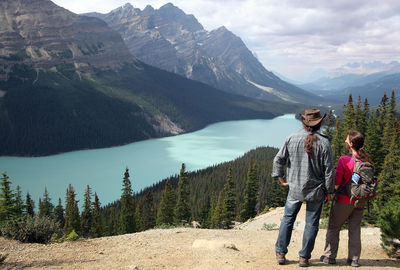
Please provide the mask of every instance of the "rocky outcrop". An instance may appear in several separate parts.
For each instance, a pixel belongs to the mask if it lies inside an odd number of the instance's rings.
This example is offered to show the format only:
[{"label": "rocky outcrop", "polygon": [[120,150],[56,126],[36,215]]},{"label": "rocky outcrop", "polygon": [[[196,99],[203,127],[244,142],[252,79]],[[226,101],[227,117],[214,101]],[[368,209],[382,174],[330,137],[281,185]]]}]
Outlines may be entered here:
[{"label": "rocky outcrop", "polygon": [[95,68],[110,69],[119,69],[124,63],[137,61],[128,51],[119,34],[111,29],[102,21],[96,18],[77,15],[56,5],[48,0],[6,0],[0,2],[0,65],[3,69],[3,73],[8,73],[12,64],[22,62],[37,68],[43,68],[48,69],[59,65],[72,64],[76,70],[85,71]]},{"label": "rocky outcrop", "polygon": [[[187,15],[177,7],[169,3],[156,10],[149,6],[142,10],[135,8],[129,3],[106,14],[91,13],[86,15],[100,18],[107,22],[111,27],[120,33],[132,54],[140,60],[146,63],[208,84],[228,92],[268,100],[298,102],[320,101],[319,97],[283,81],[267,70],[263,66],[246,46],[242,40],[223,26],[213,31],[206,31],[193,15]],[[265,91],[265,88],[270,88],[274,91]]]}]

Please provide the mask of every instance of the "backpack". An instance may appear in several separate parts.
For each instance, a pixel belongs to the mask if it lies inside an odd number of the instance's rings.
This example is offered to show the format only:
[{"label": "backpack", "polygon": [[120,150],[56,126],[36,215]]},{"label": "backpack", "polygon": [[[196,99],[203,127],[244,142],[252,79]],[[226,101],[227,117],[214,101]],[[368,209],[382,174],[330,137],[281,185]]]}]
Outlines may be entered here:
[{"label": "backpack", "polygon": [[347,185],[343,186],[341,182],[339,189],[334,193],[340,195],[346,195],[350,197],[350,200],[355,200],[355,207],[362,208],[369,199],[373,198],[376,194],[377,184],[377,180],[374,174],[375,173],[374,168],[372,164],[366,161],[362,161],[358,159],[351,155],[355,163],[351,179]]}]

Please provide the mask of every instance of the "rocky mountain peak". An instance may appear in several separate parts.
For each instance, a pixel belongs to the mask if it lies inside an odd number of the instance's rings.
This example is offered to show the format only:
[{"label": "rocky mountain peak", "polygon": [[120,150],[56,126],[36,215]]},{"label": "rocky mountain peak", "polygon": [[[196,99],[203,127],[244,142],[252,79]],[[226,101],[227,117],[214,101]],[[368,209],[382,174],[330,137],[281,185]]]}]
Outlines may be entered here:
[{"label": "rocky mountain peak", "polygon": [[148,15],[153,13],[155,11],[153,7],[151,5],[147,5],[143,10],[142,12],[144,15]]}]

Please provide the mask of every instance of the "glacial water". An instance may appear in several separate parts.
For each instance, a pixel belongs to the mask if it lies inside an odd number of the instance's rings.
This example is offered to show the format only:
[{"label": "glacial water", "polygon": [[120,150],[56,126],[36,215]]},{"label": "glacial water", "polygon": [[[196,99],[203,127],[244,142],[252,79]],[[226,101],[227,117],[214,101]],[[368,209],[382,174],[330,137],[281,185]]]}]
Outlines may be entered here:
[{"label": "glacial water", "polygon": [[185,163],[187,170],[191,171],[203,168],[226,161],[232,160],[259,146],[269,146],[280,147],[288,135],[301,129],[301,124],[292,114],[275,118],[271,120],[250,120],[222,122],[210,125],[203,129],[195,132],[176,136],[137,142],[122,146],[109,148],[77,151],[44,157],[0,157],[0,172],[6,171],[13,185],[14,191],[17,184],[22,188],[24,201],[27,190],[31,194],[36,203],[46,187],[54,204],[57,204],[59,196],[65,202],[65,195],[68,184],[72,184],[77,194],[77,198],[82,202],[86,185],[90,185],[94,194],[96,191],[103,206],[120,198],[123,174],[127,166],[130,171],[130,179],[135,192],[172,175],[178,174],[182,163]]}]

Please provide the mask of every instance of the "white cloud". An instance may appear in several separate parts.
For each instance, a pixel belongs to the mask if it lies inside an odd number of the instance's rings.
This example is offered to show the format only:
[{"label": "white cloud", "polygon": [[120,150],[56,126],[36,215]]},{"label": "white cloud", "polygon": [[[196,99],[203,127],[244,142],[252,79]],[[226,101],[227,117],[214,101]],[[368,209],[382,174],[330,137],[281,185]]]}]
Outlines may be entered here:
[{"label": "white cloud", "polygon": [[[175,0],[166,1],[156,0],[143,0],[133,1],[129,0],[132,5],[142,9],[149,3],[156,9],[170,1],[187,13],[193,14],[207,30],[212,30],[224,25],[235,34],[242,38],[251,51],[255,52],[260,60],[267,69],[274,70],[290,78],[298,78],[303,73],[312,71],[319,68],[332,69],[350,62],[359,61],[370,62],[375,60],[387,62],[400,60],[398,45],[400,41],[400,1],[394,0],[332,0],[328,1],[312,0],[299,1],[295,0]],[[94,11],[105,13],[126,3],[128,0],[55,0],[54,2],[74,12],[79,13]]]}]

